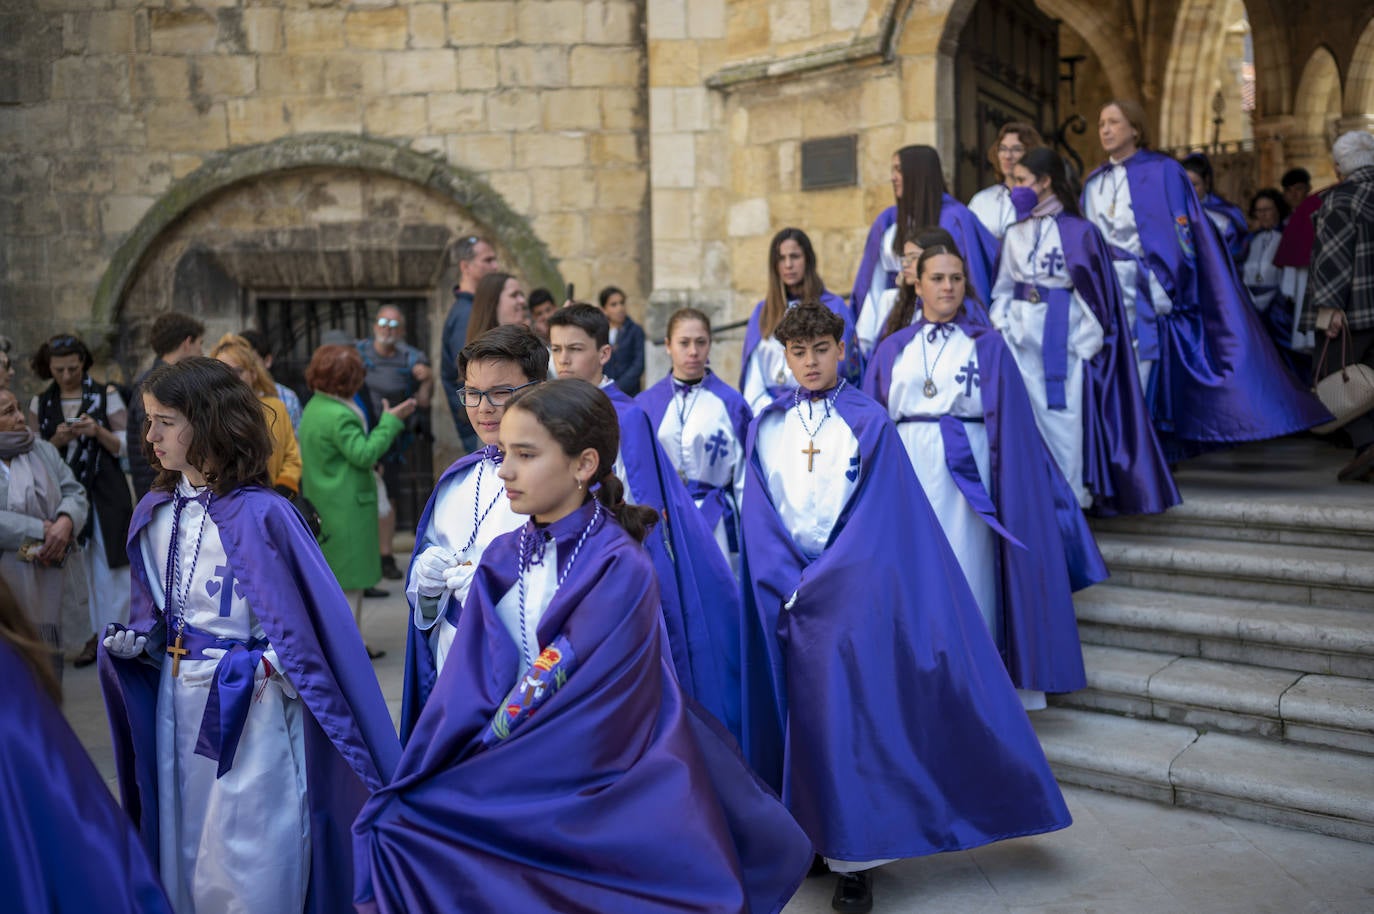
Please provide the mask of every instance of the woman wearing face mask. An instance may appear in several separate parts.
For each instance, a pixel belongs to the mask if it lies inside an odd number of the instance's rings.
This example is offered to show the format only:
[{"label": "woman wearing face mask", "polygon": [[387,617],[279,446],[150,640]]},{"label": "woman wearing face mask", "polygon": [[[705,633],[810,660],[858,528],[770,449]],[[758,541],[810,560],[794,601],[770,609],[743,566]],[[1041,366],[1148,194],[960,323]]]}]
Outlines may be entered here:
[{"label": "woman wearing face mask", "polygon": [[1097,229],[1081,217],[1062,158],[1043,146],[1026,154],[1013,168],[1014,188],[1009,192],[1020,220],[1006,231],[991,311],[992,325],[1001,331],[1022,373],[1040,432],[1082,507],[1106,514],[1158,513],[1181,500],[1165,462],[1140,390],[1125,312],[1109,249]]},{"label": "woman wearing face mask", "polygon": [[968,319],[964,263],[958,252],[939,246],[926,249],[916,265],[922,317],[914,324],[891,335],[878,346],[865,379],[864,390],[885,407],[895,423],[907,453],[1027,709],[1045,707],[1044,692],[1068,692],[1084,687],[1085,679],[1071,593],[1107,577],[1107,571],[1073,495],[1043,443],[1019,370],[999,332]]},{"label": "woman wearing face mask", "polygon": [[1086,179],[1082,200],[1084,213],[1111,244],[1124,297],[1136,331],[1139,363],[1147,401],[1166,457],[1171,463],[1210,450],[1281,436],[1329,421],[1329,413],[1280,360],[1253,310],[1228,251],[1211,225],[1182,167],[1173,159],[1149,149],[1145,114],[1137,102],[1114,99],[1099,110],[1099,139],[1110,160]]},{"label": "woman wearing face mask", "polygon": [[988,153],[987,159],[992,164],[998,182],[978,192],[969,200],[968,207],[995,238],[1002,239],[1010,226],[1018,220],[1011,198],[1011,190],[1016,187],[1012,169],[1029,151],[1043,146],[1043,141],[1037,130],[1027,122],[1008,122],[1001,127],[996,141]]}]

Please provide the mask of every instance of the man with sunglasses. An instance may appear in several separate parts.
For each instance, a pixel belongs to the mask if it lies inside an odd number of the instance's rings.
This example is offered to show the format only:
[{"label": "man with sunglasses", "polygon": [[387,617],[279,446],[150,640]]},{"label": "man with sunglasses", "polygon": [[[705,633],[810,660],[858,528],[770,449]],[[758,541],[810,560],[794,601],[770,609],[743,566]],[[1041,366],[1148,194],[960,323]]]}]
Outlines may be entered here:
[{"label": "man with sunglasses", "polygon": [[389,502],[398,494],[400,469],[415,440],[415,432],[418,427],[426,427],[433,386],[433,373],[426,354],[405,341],[405,323],[403,313],[395,305],[385,304],[378,309],[371,337],[356,343],[366,370],[364,386],[369,402],[370,415],[381,416],[384,402],[398,403],[414,396],[418,409],[380,464],[388,502],[379,512],[379,535],[383,577],[399,581],[403,577],[394,559],[393,548],[395,513]]},{"label": "man with sunglasses", "polygon": [[407,647],[400,729],[402,741],[407,740],[443,664],[470,583],[485,548],[496,537],[518,528],[526,518],[513,512],[496,473],[500,460],[497,444],[501,419],[509,402],[522,391],[546,380],[550,354],[544,344],[522,325],[504,325],[490,330],[458,352],[456,367],[463,384],[453,392],[483,445],[454,463],[438,481],[416,529],[415,550],[405,589],[412,611]]}]

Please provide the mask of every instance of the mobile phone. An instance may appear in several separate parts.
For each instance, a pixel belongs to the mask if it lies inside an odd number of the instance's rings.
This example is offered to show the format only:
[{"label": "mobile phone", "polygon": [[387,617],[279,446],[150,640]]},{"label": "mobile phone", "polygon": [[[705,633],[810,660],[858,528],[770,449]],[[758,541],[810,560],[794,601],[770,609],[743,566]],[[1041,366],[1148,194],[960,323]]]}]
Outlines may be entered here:
[{"label": "mobile phone", "polygon": [[74,424],[78,421],[78,418],[64,418],[64,424]]},{"label": "mobile phone", "polygon": [[566,294],[565,301],[570,302],[575,302],[575,285],[571,282],[566,285]]}]

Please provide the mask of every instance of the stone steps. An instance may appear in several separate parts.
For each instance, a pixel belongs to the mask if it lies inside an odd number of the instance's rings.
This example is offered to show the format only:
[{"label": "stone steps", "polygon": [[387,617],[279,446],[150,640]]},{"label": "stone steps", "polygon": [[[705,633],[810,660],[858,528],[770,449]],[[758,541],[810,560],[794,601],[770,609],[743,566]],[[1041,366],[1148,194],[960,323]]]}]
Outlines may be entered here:
[{"label": "stone steps", "polygon": [[1136,516],[1094,519],[1091,526],[1100,534],[1121,534],[1213,539],[1233,542],[1262,543],[1342,549],[1365,550],[1366,559],[1374,550],[1374,508],[1360,501],[1374,501],[1361,490],[1354,491],[1347,502],[1331,498],[1297,498],[1290,495],[1269,496],[1266,501],[1264,491],[1198,492],[1190,488],[1183,503],[1160,515]]},{"label": "stone steps", "polygon": [[1083,646],[1089,686],[1085,690],[1051,699],[1056,706],[1108,712],[1184,725],[1192,728],[1321,746],[1374,755],[1374,681],[1285,670],[1155,652],[1089,645]]},{"label": "stone steps", "polygon": [[1098,545],[1112,573],[1111,583],[1118,586],[1306,606],[1374,611],[1374,552],[1368,550],[1221,540],[1198,537],[1173,537],[1105,532],[1098,536]]},{"label": "stone steps", "polygon": [[1358,609],[1339,609],[1136,588],[1107,583],[1087,589],[1074,597],[1083,644],[1138,650],[1336,676],[1374,679],[1374,612]]},{"label": "stone steps", "polygon": [[1200,732],[1193,727],[1153,720],[1141,720],[1074,708],[1054,707],[1030,715],[1057,778],[1068,783],[1290,827],[1297,827],[1352,840],[1374,843],[1374,757],[1331,749],[1296,745],[1217,732]]}]

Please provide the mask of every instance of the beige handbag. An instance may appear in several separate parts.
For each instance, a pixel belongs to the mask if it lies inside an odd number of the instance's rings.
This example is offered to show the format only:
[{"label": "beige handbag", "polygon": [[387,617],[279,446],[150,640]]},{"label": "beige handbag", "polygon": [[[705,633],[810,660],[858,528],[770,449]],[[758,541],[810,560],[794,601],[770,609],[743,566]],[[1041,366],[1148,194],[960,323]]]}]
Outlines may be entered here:
[{"label": "beige handbag", "polygon": [[1335,418],[1330,422],[1316,426],[1311,430],[1320,434],[1327,434],[1340,428],[1374,408],[1374,368],[1359,362],[1350,365],[1348,356],[1349,330],[1343,326],[1340,334],[1342,369],[1324,376],[1327,353],[1331,338],[1326,337],[1313,377],[1319,379],[1312,390],[1322,403]]}]

